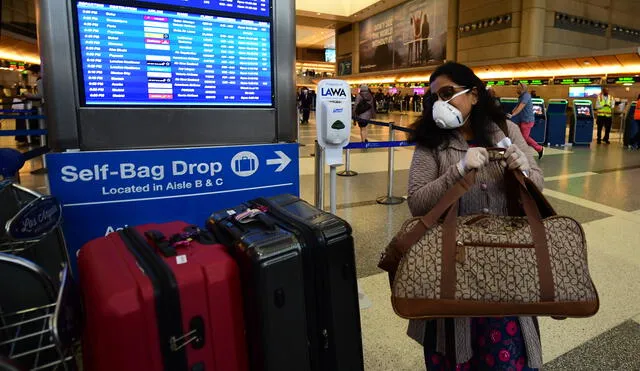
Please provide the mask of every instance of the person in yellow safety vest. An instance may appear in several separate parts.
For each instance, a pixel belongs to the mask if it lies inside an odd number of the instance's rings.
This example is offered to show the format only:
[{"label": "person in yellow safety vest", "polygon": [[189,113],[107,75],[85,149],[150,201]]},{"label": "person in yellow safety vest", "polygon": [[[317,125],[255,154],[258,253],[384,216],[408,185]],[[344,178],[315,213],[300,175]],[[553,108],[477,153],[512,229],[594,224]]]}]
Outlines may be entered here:
[{"label": "person in yellow safety vest", "polygon": [[[609,94],[608,88],[603,88],[602,93],[598,97],[596,102],[597,116],[597,143],[600,144],[603,139],[606,144],[609,144],[609,137],[612,125],[612,114],[615,103],[614,97]],[[602,136],[602,130],[604,126],[605,132],[604,139]]]}]

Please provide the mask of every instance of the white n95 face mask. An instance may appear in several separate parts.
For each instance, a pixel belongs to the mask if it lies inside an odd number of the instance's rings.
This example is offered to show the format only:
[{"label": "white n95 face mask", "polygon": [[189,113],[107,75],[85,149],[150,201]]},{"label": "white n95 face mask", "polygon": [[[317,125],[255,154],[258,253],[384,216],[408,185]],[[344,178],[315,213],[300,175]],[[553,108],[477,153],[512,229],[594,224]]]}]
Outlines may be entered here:
[{"label": "white n95 face mask", "polygon": [[446,101],[439,100],[434,103],[432,111],[433,118],[437,126],[443,129],[455,129],[463,126],[466,121],[461,112],[454,106],[449,103],[452,100],[457,97],[470,91],[470,89],[466,89],[456,94],[450,99]]}]

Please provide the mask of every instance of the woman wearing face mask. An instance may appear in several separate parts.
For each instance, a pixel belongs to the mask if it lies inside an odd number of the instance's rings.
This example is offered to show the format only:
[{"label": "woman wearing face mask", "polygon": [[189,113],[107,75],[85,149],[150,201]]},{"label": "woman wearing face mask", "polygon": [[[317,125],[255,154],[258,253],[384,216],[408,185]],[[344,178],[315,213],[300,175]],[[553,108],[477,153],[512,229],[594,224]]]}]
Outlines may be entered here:
[{"label": "woman wearing face mask", "polygon": [[[521,170],[539,187],[543,187],[543,176],[534,159],[522,152],[528,147],[518,127],[506,119],[505,113],[493,103],[482,82],[468,67],[454,63],[446,63],[433,72],[430,79],[431,95],[426,103],[423,117],[414,124],[415,131],[411,140],[417,144],[409,174],[408,201],[413,216],[423,216],[431,210],[450,187],[471,170],[477,170],[476,185],[459,201],[459,215],[478,214],[508,215],[504,181],[505,168]],[[423,345],[427,370],[533,370],[542,367],[541,349],[536,319],[531,317],[506,317],[502,318],[460,318],[423,321],[411,320],[407,334]],[[485,147],[507,146],[504,162],[489,161],[489,154]]]}]

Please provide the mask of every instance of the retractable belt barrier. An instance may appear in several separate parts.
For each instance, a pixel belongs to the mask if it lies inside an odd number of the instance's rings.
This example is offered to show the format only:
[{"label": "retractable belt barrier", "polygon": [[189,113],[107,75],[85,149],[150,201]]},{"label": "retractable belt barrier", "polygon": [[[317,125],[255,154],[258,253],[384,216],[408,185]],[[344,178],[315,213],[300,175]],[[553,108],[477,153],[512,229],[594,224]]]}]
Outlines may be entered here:
[{"label": "retractable belt barrier", "polygon": [[[40,136],[40,146],[23,153],[21,158],[25,161],[31,160],[47,153],[51,150],[50,149],[47,144],[47,139],[48,131],[45,127],[44,121],[46,118],[42,113],[42,107],[31,109],[4,109],[0,110],[0,120],[39,120],[39,129],[7,130],[0,130],[0,137],[17,136],[25,136],[29,140],[34,136]],[[46,172],[45,168],[33,170],[31,174],[41,174]]]},{"label": "retractable belt barrier", "polygon": [[[405,201],[404,197],[394,196],[393,193],[394,171],[394,164],[395,160],[394,153],[394,148],[415,146],[415,144],[408,141],[399,141],[395,140],[395,132],[399,131],[407,133],[413,133],[412,129],[396,125],[392,122],[385,122],[355,118],[356,122],[369,124],[389,128],[389,137],[388,141],[380,142],[350,143],[344,148],[345,152],[345,170],[336,174],[340,176],[351,177],[359,174],[351,169],[351,165],[350,150],[355,149],[388,148],[388,175],[387,194],[376,199],[379,204],[388,205],[395,205],[403,203]],[[324,176],[324,154],[322,149],[316,142],[316,160],[315,164],[316,180],[316,207],[324,209]]]}]

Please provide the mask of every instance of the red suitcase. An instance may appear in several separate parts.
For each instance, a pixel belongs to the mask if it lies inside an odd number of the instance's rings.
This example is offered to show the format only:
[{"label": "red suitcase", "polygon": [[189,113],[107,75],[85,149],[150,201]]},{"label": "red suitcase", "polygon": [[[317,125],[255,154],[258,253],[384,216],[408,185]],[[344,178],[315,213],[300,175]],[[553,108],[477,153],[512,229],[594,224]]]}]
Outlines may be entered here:
[{"label": "red suitcase", "polygon": [[[200,234],[186,223],[175,222],[164,224],[153,224],[127,229],[90,242],[80,250],[78,263],[86,318],[83,341],[84,370],[95,371],[247,371],[248,366],[239,270],[236,264],[222,245],[201,243]],[[168,243],[170,236],[174,236],[173,242],[196,236],[191,242]],[[168,240],[160,241],[164,235]]]}]

